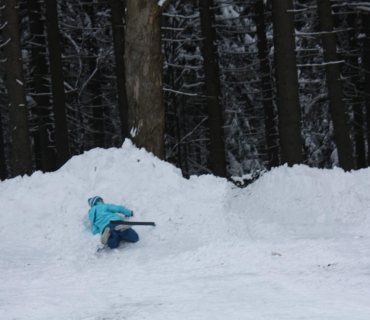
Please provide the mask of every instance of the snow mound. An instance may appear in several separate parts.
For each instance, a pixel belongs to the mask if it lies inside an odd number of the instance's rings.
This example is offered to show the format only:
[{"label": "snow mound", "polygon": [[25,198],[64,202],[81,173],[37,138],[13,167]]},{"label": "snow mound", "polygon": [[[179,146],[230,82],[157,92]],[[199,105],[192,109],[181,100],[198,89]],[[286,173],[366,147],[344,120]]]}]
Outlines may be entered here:
[{"label": "snow mound", "polygon": [[[273,169],[246,189],[238,189],[224,179],[208,175],[183,179],[179,169],[132,145],[128,139],[121,148],[101,149],[97,148],[74,157],[55,173],[36,172],[32,176],[18,177],[0,183],[1,221],[1,240],[15,245],[45,251],[67,251],[76,255],[96,246],[100,242],[97,235],[92,242],[87,199],[98,194],[108,203],[123,205],[135,212],[134,220],[156,222],[157,228],[138,227],[144,241],[149,240],[151,246],[179,249],[192,249],[212,243],[226,241],[234,238],[249,239],[272,239],[279,240],[295,238],[340,236],[336,233],[364,234],[369,232],[370,190],[370,169],[347,173],[340,169],[328,170],[313,169],[302,165],[291,168],[285,166]],[[18,225],[27,226],[27,232],[15,232],[23,229]]]},{"label": "snow mound", "polygon": [[[345,172],[339,168],[328,170],[312,168],[302,165],[296,165],[292,168],[284,166],[273,169],[247,188],[242,193],[241,200],[245,205],[249,226],[253,222],[260,227],[255,236],[270,239],[277,237],[276,240],[304,238],[323,238],[351,236],[362,236],[370,234],[370,221],[369,217],[370,207],[370,170],[366,169],[353,172]],[[260,225],[264,223],[268,225],[264,231]]]},{"label": "snow mound", "polygon": [[[0,183],[0,193],[2,229],[1,240],[23,248],[27,246],[39,250],[65,252],[77,255],[96,246],[99,241],[98,237],[92,242],[91,228],[87,213],[89,209],[87,198],[97,195],[101,196],[105,202],[123,205],[135,212],[134,221],[155,221],[158,227],[154,228],[138,227],[143,240],[150,236],[150,243],[158,245],[177,242],[177,245],[188,247],[203,245],[224,237],[220,236],[220,230],[228,223],[227,214],[227,197],[229,189],[226,180],[211,176],[193,177],[189,180],[183,179],[180,171],[172,165],[160,160],[144,150],[135,148],[130,141],[126,141],[122,148],[94,149],[72,159],[56,172],[44,174],[37,172],[29,177],[19,177]],[[15,232],[26,226],[28,232]],[[205,224],[210,232],[204,234]]]},{"label": "snow mound", "polygon": [[[0,320],[17,319],[88,319],[92,320],[113,319],[139,319],[164,320],[192,319],[233,320],[278,319],[291,320],[301,318],[313,319],[362,320],[369,319],[370,225],[370,169],[347,173],[340,169],[328,170],[313,169],[302,165],[289,168],[285,166],[273,169],[247,188],[239,189],[225,179],[209,175],[184,179],[179,169],[134,146],[128,139],[121,148],[94,149],[74,157],[57,172],[44,174],[37,172],[29,177],[20,177],[0,182]],[[135,212],[134,221],[155,221],[156,227],[134,226],[140,237],[138,244],[124,243],[116,250],[107,249],[99,255],[94,255],[100,241],[99,235],[93,236],[87,213],[89,209],[87,199],[98,194],[108,203],[123,205]]]}]

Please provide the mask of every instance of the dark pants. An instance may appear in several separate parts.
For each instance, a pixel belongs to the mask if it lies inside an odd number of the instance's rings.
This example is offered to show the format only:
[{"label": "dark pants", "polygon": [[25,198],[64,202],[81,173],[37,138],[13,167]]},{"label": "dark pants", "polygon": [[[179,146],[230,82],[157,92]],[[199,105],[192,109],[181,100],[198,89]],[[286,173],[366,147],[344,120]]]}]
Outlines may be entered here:
[{"label": "dark pants", "polygon": [[122,232],[116,231],[115,228],[118,225],[112,224],[108,224],[107,227],[109,227],[111,231],[111,235],[107,243],[109,247],[113,249],[118,247],[121,239],[125,241],[136,243],[139,239],[138,235],[134,230],[130,228]]}]

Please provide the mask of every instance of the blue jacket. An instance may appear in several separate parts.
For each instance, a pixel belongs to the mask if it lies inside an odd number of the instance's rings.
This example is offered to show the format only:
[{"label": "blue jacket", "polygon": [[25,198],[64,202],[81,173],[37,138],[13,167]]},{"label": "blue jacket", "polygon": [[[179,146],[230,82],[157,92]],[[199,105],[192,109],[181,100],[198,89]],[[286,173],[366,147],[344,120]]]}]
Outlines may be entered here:
[{"label": "blue jacket", "polygon": [[92,230],[93,234],[102,233],[104,229],[112,220],[115,221],[119,220],[123,222],[123,219],[115,213],[121,213],[127,216],[131,216],[132,212],[126,208],[122,206],[118,206],[110,204],[106,204],[99,201],[96,205],[89,210],[89,217],[92,223]]}]

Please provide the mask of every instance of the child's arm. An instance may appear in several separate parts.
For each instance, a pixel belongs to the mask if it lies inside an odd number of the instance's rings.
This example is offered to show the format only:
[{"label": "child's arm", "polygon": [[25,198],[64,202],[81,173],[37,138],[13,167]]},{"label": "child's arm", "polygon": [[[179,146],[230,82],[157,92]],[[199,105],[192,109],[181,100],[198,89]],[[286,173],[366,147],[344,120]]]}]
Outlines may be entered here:
[{"label": "child's arm", "polygon": [[110,204],[106,204],[106,209],[111,212],[118,213],[116,212],[124,214],[126,216],[132,216],[132,211],[131,211],[123,206],[119,206]]},{"label": "child's arm", "polygon": [[95,224],[95,218],[96,220],[95,214],[96,216],[96,212],[93,207],[92,209],[90,209],[88,213],[90,221],[91,221],[92,225],[92,231],[94,235],[98,233],[99,233],[99,229],[98,228]]}]

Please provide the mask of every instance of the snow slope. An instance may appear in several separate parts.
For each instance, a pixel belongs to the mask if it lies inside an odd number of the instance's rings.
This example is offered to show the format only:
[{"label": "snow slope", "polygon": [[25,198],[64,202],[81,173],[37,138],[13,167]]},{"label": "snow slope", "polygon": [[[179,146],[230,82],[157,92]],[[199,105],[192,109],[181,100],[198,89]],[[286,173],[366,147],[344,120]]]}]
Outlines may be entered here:
[{"label": "snow slope", "polygon": [[[193,177],[189,180],[183,179],[179,170],[126,141],[121,149],[95,149],[73,158],[57,172],[45,174],[38,172],[29,177],[11,179],[0,183],[0,319],[43,319],[136,320],[141,319],[160,320],[195,319],[229,320],[290,319],[360,320],[370,319],[370,169],[345,174],[341,169],[321,170],[302,166],[276,168],[245,189],[238,189],[224,179],[209,176]],[[99,194],[107,203],[122,204],[135,212],[135,221],[156,221],[157,227],[133,227],[141,236],[137,244],[124,243],[117,249],[103,251],[99,256],[94,255],[99,243],[99,236],[92,235],[87,214],[88,209],[87,198]]]}]

